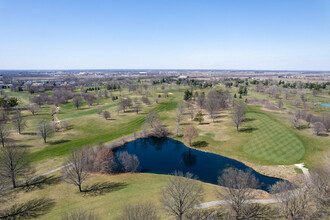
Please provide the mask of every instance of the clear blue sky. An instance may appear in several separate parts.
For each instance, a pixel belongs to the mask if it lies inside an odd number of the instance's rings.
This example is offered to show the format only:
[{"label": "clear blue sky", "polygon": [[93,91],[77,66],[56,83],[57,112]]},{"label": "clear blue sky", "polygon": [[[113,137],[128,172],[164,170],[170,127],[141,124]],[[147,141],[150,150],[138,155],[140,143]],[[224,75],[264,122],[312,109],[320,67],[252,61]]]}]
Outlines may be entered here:
[{"label": "clear blue sky", "polygon": [[156,69],[163,68],[242,69],[313,70],[330,70],[330,0],[230,0],[224,1],[196,0],[118,0],[112,1],[86,0],[0,0],[0,69],[65,69],[86,68],[95,69],[132,68],[141,69],[145,68]]}]

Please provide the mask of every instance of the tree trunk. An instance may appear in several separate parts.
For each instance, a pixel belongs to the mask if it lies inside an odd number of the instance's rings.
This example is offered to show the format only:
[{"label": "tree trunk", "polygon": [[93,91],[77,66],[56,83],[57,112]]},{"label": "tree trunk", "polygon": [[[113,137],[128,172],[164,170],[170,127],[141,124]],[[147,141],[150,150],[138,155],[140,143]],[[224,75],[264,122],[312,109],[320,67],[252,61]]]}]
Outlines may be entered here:
[{"label": "tree trunk", "polygon": [[83,192],[82,191],[80,183],[78,186],[79,188],[79,192]]},{"label": "tree trunk", "polygon": [[16,188],[16,181],[14,176],[12,174],[12,182],[13,188]]}]

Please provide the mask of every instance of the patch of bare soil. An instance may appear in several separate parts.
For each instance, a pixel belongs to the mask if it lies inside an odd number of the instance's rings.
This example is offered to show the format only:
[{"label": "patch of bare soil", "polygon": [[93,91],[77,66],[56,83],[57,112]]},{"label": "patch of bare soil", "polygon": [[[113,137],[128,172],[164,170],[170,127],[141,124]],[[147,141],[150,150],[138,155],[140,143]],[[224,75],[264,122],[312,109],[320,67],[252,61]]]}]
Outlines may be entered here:
[{"label": "patch of bare soil", "polygon": [[301,174],[297,174],[295,170],[294,171],[295,166],[293,165],[275,165],[269,166],[263,165],[259,165],[247,162],[243,162],[243,163],[252,168],[258,172],[262,174],[267,176],[279,178],[284,179],[290,181],[292,181],[297,178]]}]

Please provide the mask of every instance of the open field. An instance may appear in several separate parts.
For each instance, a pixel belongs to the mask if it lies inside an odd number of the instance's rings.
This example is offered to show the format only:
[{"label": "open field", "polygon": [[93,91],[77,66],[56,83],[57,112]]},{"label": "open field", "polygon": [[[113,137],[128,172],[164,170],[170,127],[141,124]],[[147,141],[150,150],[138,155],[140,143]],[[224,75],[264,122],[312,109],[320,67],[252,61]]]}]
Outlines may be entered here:
[{"label": "open field", "polygon": [[[41,217],[40,219],[58,219],[66,213],[69,213],[73,210],[80,210],[92,211],[96,213],[104,219],[116,219],[117,216],[121,214],[124,207],[128,204],[132,204],[143,201],[149,201],[158,206],[160,205],[159,200],[160,192],[167,182],[167,176],[163,175],[149,174],[131,174],[109,175],[103,175],[93,174],[86,183],[84,188],[90,192],[79,193],[77,188],[62,181],[60,181],[58,175],[50,176],[47,183],[24,189],[18,189],[18,195],[22,202],[30,199],[44,197],[52,199],[56,204],[49,213]],[[203,183],[203,187],[206,193],[204,201],[216,200],[215,190],[220,187],[210,184]],[[95,189],[98,185],[102,185],[102,190]],[[164,211],[159,210],[162,216],[165,217]]]}]

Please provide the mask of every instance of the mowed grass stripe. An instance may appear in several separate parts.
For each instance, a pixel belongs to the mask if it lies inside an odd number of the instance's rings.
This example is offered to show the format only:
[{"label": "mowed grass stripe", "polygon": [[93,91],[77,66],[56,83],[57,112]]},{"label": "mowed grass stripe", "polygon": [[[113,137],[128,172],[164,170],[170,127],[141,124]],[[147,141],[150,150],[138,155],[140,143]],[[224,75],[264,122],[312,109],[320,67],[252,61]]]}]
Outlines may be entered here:
[{"label": "mowed grass stripe", "polygon": [[268,163],[277,164],[292,164],[296,162],[304,156],[305,150],[303,144],[298,137],[287,128],[274,120],[271,117],[264,113],[258,112],[247,112],[247,118],[256,119],[249,122],[249,126],[257,129],[250,135],[252,135],[251,139],[243,146],[243,150],[250,156]]}]

